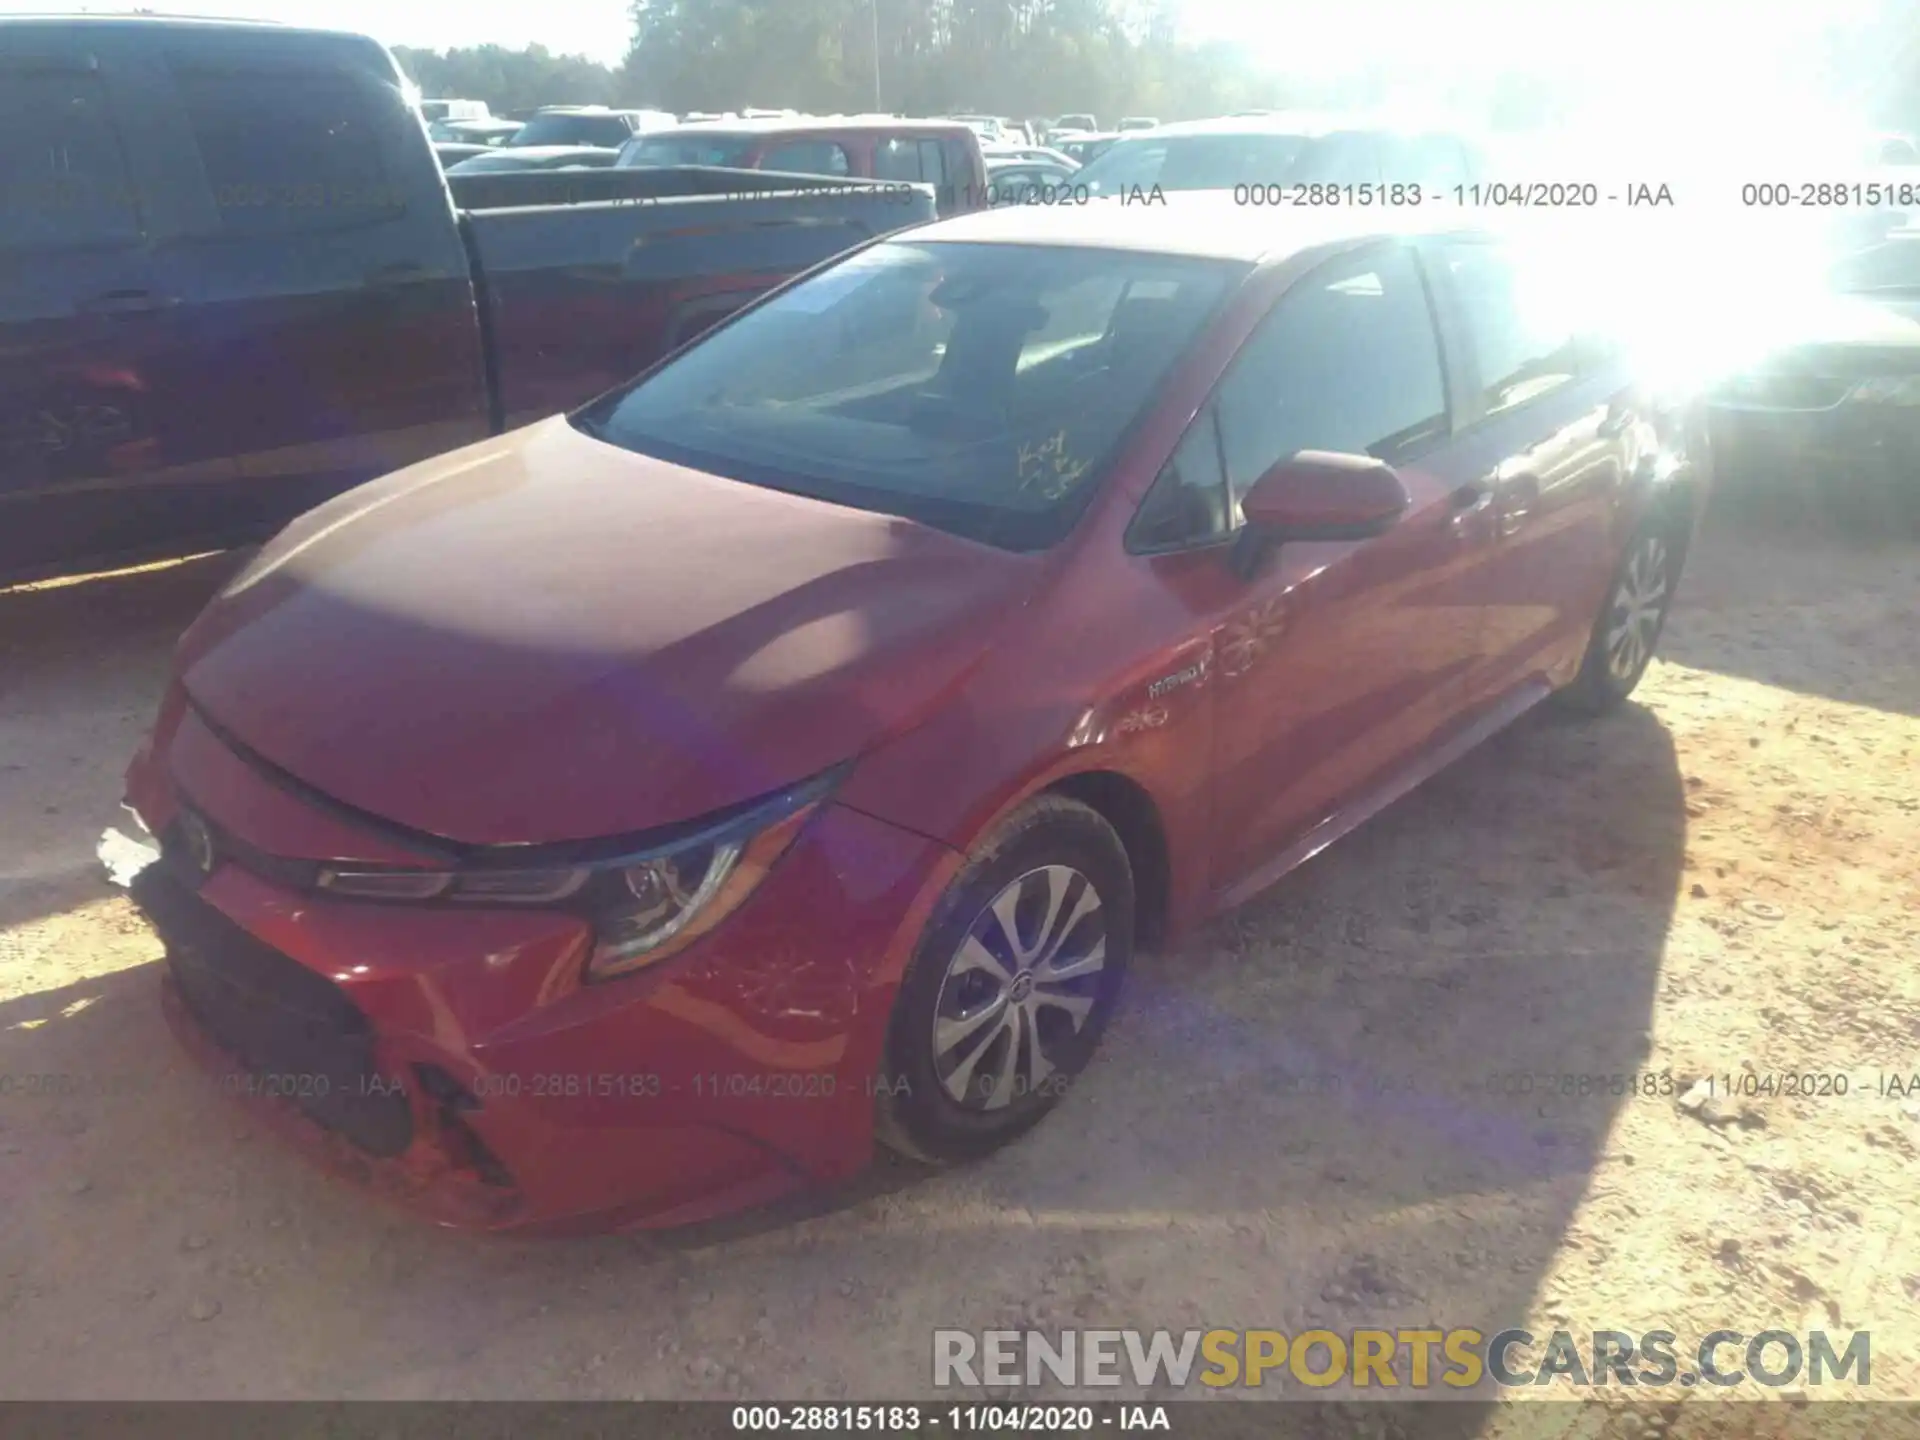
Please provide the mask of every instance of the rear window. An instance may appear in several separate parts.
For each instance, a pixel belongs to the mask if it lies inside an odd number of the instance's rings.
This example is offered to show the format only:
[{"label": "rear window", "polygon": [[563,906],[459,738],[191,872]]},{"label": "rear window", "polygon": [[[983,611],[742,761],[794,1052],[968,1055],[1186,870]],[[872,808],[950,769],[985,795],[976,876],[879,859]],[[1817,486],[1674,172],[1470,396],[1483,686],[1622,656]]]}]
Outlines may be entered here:
[{"label": "rear window", "polygon": [[1286,183],[1315,144],[1308,136],[1266,133],[1157,136],[1117,140],[1075,176],[1075,185],[1085,185],[1094,196],[1157,186],[1163,190],[1227,189],[1240,185]]},{"label": "rear window", "polygon": [[947,178],[940,140],[905,137],[893,137],[876,144],[874,155],[874,179],[942,185]]},{"label": "rear window", "polygon": [[271,68],[230,71],[181,65],[175,68],[176,83],[224,232],[242,234],[318,231],[388,219],[404,207],[400,191],[392,182],[383,160],[383,112],[402,104],[368,81],[345,72]]},{"label": "rear window", "polygon": [[622,167],[687,166],[708,166],[745,168],[752,149],[751,142],[738,137],[678,135],[652,135],[634,141],[627,146],[619,162]]},{"label": "rear window", "polygon": [[1156,386],[1248,267],[1226,261],[1065,247],[885,242],[866,249],[746,313],[638,383],[580,412],[575,424],[611,444],[744,481],[912,519],[1008,549],[1041,549],[1065,535]]},{"label": "rear window", "polygon": [[852,166],[845,148],[831,141],[816,139],[803,139],[776,145],[765,151],[758,168],[770,171],[841,177],[852,174]]}]

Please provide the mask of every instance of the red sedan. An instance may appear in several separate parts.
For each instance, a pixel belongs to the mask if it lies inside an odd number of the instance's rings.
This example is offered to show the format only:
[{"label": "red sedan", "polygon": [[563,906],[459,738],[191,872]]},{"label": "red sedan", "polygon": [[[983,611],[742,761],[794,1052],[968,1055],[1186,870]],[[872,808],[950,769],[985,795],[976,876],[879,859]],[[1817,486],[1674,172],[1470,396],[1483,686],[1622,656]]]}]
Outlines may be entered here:
[{"label": "red sedan", "polygon": [[133,889],[167,945],[164,999],[178,1031],[222,1079],[334,1162],[455,1225],[568,1229],[683,1222],[857,1171],[876,1139],[935,1162],[977,1157],[1035,1126],[1089,1063],[1133,954],[1252,895],[1542,699],[1599,712],[1632,691],[1652,654],[1703,497],[1694,420],[1655,410],[1605,342],[1559,320],[1521,252],[1484,233],[1363,229],[1338,216],[1284,223],[1201,196],[1167,209],[1112,205],[975,214],[877,242],[786,287],[592,406],[385,477],[297,520],[229,585],[185,637],[154,734],[130,767],[129,799],[152,853]]}]

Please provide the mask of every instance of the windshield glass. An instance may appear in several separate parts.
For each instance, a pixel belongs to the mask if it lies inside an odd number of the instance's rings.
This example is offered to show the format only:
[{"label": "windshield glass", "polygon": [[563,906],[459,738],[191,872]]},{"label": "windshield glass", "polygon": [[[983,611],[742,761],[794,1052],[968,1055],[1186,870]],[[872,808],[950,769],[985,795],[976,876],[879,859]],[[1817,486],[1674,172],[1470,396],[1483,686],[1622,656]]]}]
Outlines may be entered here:
[{"label": "windshield glass", "polygon": [[1076,174],[1075,185],[1084,185],[1095,195],[1159,186],[1162,190],[1228,189],[1243,184],[1284,183],[1313,143],[1305,136],[1271,133],[1156,136],[1118,140]]},{"label": "windshield glass", "polygon": [[884,243],[860,252],[726,325],[648,378],[581,411],[575,423],[610,444],[749,482],[906,517],[1008,549],[1043,549],[1066,534],[1127,428],[1151,397],[1155,386],[1247,267],[1232,262],[1106,250],[986,244]]},{"label": "windshield glass", "polygon": [[624,167],[679,166],[706,166],[743,167],[751,149],[750,142],[737,137],[672,134],[650,136],[633,142],[628,145],[619,162]]},{"label": "windshield glass", "polygon": [[622,118],[610,115],[550,114],[535,116],[506,143],[514,147],[569,145],[589,145],[617,148],[631,136],[632,131]]}]

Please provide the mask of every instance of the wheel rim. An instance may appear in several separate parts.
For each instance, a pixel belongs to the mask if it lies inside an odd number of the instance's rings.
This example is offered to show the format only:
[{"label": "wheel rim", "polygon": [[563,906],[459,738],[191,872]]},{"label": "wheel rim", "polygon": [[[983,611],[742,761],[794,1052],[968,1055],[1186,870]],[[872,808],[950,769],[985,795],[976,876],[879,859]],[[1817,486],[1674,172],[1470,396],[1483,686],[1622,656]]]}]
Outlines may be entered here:
[{"label": "wheel rim", "polygon": [[1660,536],[1649,535],[1638,544],[1629,557],[1611,601],[1606,644],[1609,670],[1615,680],[1629,683],[1641,673],[1651,656],[1668,600],[1667,550]]},{"label": "wheel rim", "polygon": [[1092,1012],[1106,965],[1105,915],[1100,895],[1088,877],[1071,867],[1054,865],[1027,872],[1007,885],[978,913],[949,962],[935,1009],[931,1040],[935,1071],[949,1098],[968,1110],[1000,1110],[1022,1095],[1043,1092],[1048,1079],[1062,1069],[1064,1050],[1081,1034]]}]

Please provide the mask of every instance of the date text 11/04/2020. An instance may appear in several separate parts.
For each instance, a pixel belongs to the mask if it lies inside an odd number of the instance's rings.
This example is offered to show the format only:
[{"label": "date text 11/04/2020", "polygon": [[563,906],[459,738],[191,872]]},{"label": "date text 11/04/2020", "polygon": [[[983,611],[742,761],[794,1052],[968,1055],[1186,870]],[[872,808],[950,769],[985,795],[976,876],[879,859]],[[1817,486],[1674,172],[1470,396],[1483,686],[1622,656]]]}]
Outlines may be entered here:
[{"label": "date text 11/04/2020", "polygon": [[1053,1404],[1037,1405],[965,1404],[940,1407],[910,1404],[776,1405],[743,1405],[733,1407],[730,1418],[732,1432],[871,1432],[896,1435],[915,1432],[1092,1434],[1102,1431],[1173,1431],[1166,1406],[1153,1404]]},{"label": "date text 11/04/2020", "polygon": [[[1398,182],[1243,182],[1231,187],[1235,204],[1243,207],[1415,209],[1425,207],[1524,209],[1668,208],[1677,203],[1671,185],[1661,182],[1550,181],[1546,182],[1479,182],[1440,187]],[[1123,206],[1171,204],[1170,193],[1155,185],[1120,186],[1108,192],[1067,178],[1050,182],[1020,180],[990,183],[982,197],[987,204],[998,206],[1078,207],[1113,200]]]}]

